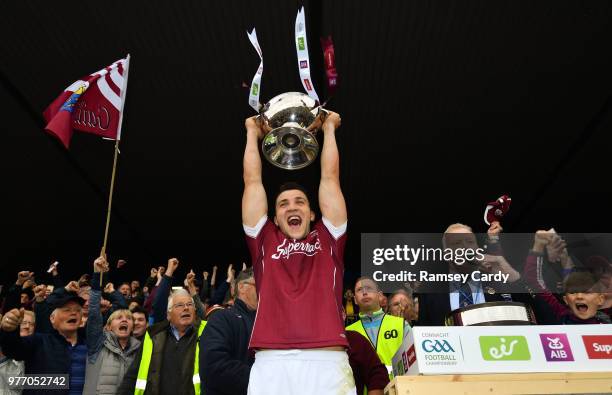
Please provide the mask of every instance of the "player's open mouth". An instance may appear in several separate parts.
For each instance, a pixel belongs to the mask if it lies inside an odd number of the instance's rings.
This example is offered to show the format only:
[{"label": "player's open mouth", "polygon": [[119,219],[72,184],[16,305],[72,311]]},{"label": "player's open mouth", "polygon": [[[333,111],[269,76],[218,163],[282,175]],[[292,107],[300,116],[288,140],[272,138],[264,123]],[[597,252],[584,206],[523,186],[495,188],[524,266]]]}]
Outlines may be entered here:
[{"label": "player's open mouth", "polygon": [[68,319],[67,322],[69,324],[75,324],[77,323],[77,319],[75,318],[70,318],[72,319]]},{"label": "player's open mouth", "polygon": [[123,332],[127,332],[128,330],[128,324],[126,323],[124,324],[120,324],[119,329],[119,331]]},{"label": "player's open mouth", "polygon": [[581,313],[586,313],[588,310],[588,305],[583,303],[576,303],[575,306],[577,311]]},{"label": "player's open mouth", "polygon": [[299,228],[302,222],[302,219],[298,216],[290,216],[287,221],[290,227],[293,228]]}]

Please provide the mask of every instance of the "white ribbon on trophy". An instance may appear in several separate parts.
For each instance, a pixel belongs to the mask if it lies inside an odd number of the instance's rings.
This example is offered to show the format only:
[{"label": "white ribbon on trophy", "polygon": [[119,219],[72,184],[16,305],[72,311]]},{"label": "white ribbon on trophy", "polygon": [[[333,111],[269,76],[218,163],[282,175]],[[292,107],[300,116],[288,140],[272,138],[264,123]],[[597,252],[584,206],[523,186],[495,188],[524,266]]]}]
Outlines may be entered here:
[{"label": "white ribbon on trophy", "polygon": [[313,83],[310,73],[310,65],[307,42],[305,18],[304,7],[302,7],[297,14],[295,24],[295,40],[299,72],[301,81],[304,88],[308,95],[317,102],[320,102]]},{"label": "white ribbon on trophy", "polygon": [[252,80],[251,85],[249,91],[249,105],[256,110],[255,111],[259,112],[262,106],[259,100],[260,93],[261,89],[261,80],[263,72],[263,58],[262,51],[259,45],[256,33],[256,29],[254,28],[250,33],[246,31],[250,41],[257,52],[260,58],[260,64]]}]

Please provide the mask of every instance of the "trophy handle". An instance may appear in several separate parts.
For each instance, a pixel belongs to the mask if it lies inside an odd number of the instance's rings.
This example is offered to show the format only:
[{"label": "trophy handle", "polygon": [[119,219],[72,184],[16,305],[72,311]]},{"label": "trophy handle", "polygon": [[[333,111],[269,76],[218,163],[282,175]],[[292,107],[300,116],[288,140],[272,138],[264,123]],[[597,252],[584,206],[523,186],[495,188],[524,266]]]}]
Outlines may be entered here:
[{"label": "trophy handle", "polygon": [[261,113],[256,117],[256,120],[260,128],[263,130],[264,134],[265,134],[269,133],[272,129],[269,125],[269,121],[265,114],[263,112],[259,112]]},{"label": "trophy handle", "polygon": [[324,109],[322,105],[320,105],[315,107],[310,111],[317,110],[317,114],[315,119],[313,122],[307,129],[309,132],[316,136],[317,133],[323,124],[325,120],[329,114],[328,110]]}]

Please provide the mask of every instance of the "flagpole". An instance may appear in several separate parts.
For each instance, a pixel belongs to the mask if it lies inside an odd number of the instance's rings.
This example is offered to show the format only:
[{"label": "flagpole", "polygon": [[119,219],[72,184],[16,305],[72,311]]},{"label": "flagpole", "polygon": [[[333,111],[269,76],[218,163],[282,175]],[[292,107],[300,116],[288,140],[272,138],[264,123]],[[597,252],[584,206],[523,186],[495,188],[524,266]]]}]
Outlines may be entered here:
[{"label": "flagpole", "polygon": [[[106,258],[106,249],[107,245],[111,214],[112,204],[118,157],[121,134],[123,116],[123,112],[127,90],[130,57],[129,53],[126,58],[123,86],[121,90],[121,106],[118,124],[117,136],[115,142],[115,146],[113,164],[110,187],[105,228],[103,244],[100,255]],[[102,286],[102,282],[103,272],[100,275],[100,286]]]}]

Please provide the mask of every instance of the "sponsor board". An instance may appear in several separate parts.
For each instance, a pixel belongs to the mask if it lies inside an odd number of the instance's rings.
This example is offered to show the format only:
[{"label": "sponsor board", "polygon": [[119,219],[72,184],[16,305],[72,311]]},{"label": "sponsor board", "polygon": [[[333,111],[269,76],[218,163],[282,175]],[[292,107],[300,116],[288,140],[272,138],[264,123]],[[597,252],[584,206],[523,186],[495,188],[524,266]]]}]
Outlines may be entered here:
[{"label": "sponsor board", "polygon": [[415,327],[406,333],[402,345],[393,358],[394,375],[415,374],[454,374],[564,372],[612,372],[612,325],[532,326],[482,326],[460,327]]}]

